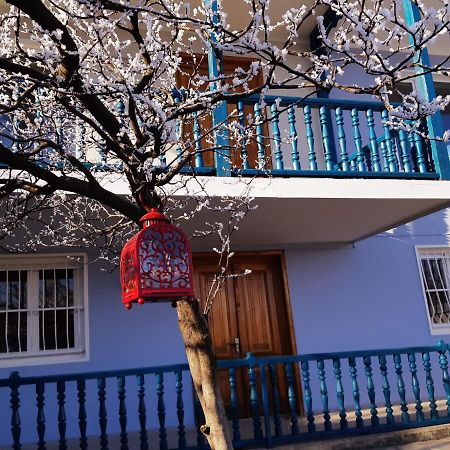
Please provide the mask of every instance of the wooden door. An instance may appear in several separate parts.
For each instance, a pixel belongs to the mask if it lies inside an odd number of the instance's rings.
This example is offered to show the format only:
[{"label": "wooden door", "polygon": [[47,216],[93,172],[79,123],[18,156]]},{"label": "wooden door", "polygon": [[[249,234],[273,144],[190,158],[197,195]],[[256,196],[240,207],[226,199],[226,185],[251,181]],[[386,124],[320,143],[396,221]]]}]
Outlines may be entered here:
[{"label": "wooden door", "polygon": [[[179,88],[190,89],[196,89],[191,84],[192,75],[200,75],[204,76],[208,75],[208,61],[206,55],[201,57],[197,55],[195,64],[191,56],[186,55],[177,74],[177,84]],[[202,150],[212,147],[212,135],[208,135],[208,130],[212,130],[212,118],[209,112],[200,114],[199,122],[202,138],[200,142]],[[255,60],[249,58],[225,57],[223,67],[224,75],[230,75],[235,73],[236,68],[240,67],[247,71]],[[253,132],[253,136],[249,137],[245,146],[247,153],[247,162],[249,168],[258,168],[258,147],[255,134]],[[243,167],[242,146],[237,146],[236,140],[230,137],[230,155],[232,166],[238,168]],[[268,128],[266,123],[263,127],[265,154],[265,169],[272,169],[270,142],[267,138],[268,134]],[[193,130],[193,123],[192,118],[185,118],[183,134],[184,138],[190,142],[195,142]],[[214,167],[214,155],[213,151],[204,151],[202,154],[204,167]],[[228,113],[231,121],[239,122],[237,115],[237,104],[228,102],[227,107]],[[248,83],[248,88],[252,89],[262,85],[263,81],[263,77],[260,71],[258,75],[253,77]],[[252,105],[244,105],[244,125],[248,126],[248,117],[253,116],[253,109]],[[239,86],[229,92],[243,92],[244,88]],[[199,87],[202,91],[208,87],[206,83]]]},{"label": "wooden door", "polygon": [[[208,319],[213,342],[218,359],[244,358],[249,351],[258,356],[292,354],[293,348],[291,341],[287,307],[280,255],[249,255],[241,254],[233,257],[230,273],[239,274],[251,269],[251,274],[229,278],[215,299]],[[205,300],[218,267],[214,263],[214,257],[194,258],[194,268],[198,298]],[[237,370],[237,384],[240,415],[250,416],[248,383],[246,370]],[[219,371],[219,377],[223,399],[227,410],[229,410],[229,400],[230,396],[227,371]],[[282,409],[287,410],[287,399],[284,375],[281,370],[278,376]],[[239,346],[235,345],[238,338]]]}]

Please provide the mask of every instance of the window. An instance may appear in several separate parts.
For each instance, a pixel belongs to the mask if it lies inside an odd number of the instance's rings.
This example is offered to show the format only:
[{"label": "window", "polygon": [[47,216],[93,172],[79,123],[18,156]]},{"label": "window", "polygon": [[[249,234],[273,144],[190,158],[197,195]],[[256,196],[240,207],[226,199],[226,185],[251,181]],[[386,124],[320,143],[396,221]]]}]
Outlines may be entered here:
[{"label": "window", "polygon": [[42,257],[21,255],[13,257],[9,256],[0,258],[0,365],[4,366],[39,363],[68,362],[87,358],[86,287],[85,256],[78,255]]},{"label": "window", "polygon": [[432,334],[450,334],[450,248],[442,247],[417,247],[416,250],[424,296],[428,313],[430,328]]}]

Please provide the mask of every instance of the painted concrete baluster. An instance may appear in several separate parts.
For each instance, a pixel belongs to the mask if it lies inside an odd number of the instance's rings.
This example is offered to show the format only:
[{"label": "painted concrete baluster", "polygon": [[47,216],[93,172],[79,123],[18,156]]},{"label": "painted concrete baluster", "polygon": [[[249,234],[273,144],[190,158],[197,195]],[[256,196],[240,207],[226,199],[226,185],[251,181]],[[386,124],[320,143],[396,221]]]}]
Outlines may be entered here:
[{"label": "painted concrete baluster", "polygon": [[164,392],[164,383],[163,372],[157,372],[156,377],[156,382],[157,404],[157,409],[159,425],[159,434],[160,450],[167,450],[168,448],[166,427],[165,426],[165,415]]},{"label": "painted concrete baluster", "polygon": [[140,450],[148,450],[148,439],[146,427],[146,416],[145,393],[145,379],[144,374],[137,374],[137,385],[138,407],[138,413],[140,429],[139,431],[140,443]]},{"label": "painted concrete baluster", "polygon": [[379,355],[379,359],[380,371],[382,379],[382,386],[383,394],[385,399],[386,413],[386,418],[387,424],[394,424],[395,422],[391,400],[391,395],[390,386],[387,374],[388,373],[387,368],[387,361],[385,355]]},{"label": "painted concrete baluster", "polygon": [[248,374],[249,378],[250,396],[250,403],[252,414],[253,427],[254,439],[262,439],[263,436],[260,417],[259,410],[259,401],[257,389],[254,356],[252,353],[247,353],[246,357],[249,361]]},{"label": "painted concrete baluster", "polygon": [[386,143],[387,154],[388,168],[389,172],[398,172],[399,168],[398,163],[391,132],[390,127],[388,123],[389,115],[388,111],[384,110],[382,112],[382,116],[384,135],[384,139]]},{"label": "painted concrete baluster", "polygon": [[263,126],[263,119],[260,105],[258,102],[254,104],[254,112],[256,128],[257,155],[258,163],[258,168],[262,169],[266,168],[265,151],[264,143]]},{"label": "painted concrete baluster", "polygon": [[194,162],[196,168],[200,168],[203,167],[203,158],[201,142],[201,135],[202,135],[197,112],[194,112],[193,115],[194,122],[193,126],[194,142],[194,149],[195,153]]},{"label": "painted concrete baluster", "polygon": [[369,134],[370,147],[371,151],[371,164],[373,171],[377,172],[381,172],[381,168],[379,156],[379,152],[378,148],[377,139],[374,126],[374,119],[373,112],[370,108],[366,112],[367,122]]},{"label": "painted concrete baluster", "polygon": [[65,401],[66,397],[65,392],[65,381],[57,381],[57,394],[58,412],[58,416],[57,420],[58,420],[59,443],[58,450],[67,450],[66,429],[66,424]]},{"label": "painted concrete baluster", "polygon": [[106,393],[105,386],[106,388],[105,378],[102,377],[97,379],[98,396],[99,404],[99,415],[100,437],[100,444],[101,450],[108,450],[107,422],[106,397]]},{"label": "painted concrete baluster", "polygon": [[354,139],[356,150],[356,155],[357,171],[364,171],[368,170],[365,163],[365,158],[364,154],[362,150],[362,142],[361,135],[359,127],[359,112],[357,108],[353,108],[351,112]]},{"label": "painted concrete baluster", "polygon": [[402,413],[401,415],[402,419],[402,423],[406,423],[409,422],[408,406],[407,405],[405,393],[405,386],[402,374],[402,367],[401,358],[400,354],[395,354],[393,357],[395,367],[395,371],[397,376],[397,387],[400,399],[401,409]]},{"label": "painted concrete baluster", "polygon": [[284,367],[285,367],[285,371],[287,384],[288,395],[288,399],[290,411],[290,417],[291,433],[294,435],[299,433],[298,419],[297,412],[297,402],[295,392],[295,387],[294,372],[292,363],[286,363]]},{"label": "painted concrete baluster", "polygon": [[412,172],[412,168],[411,163],[410,156],[408,148],[408,140],[406,132],[400,128],[399,133],[399,141],[401,156],[402,163],[404,172],[408,173]]},{"label": "painted concrete baluster", "polygon": [[292,164],[294,170],[301,170],[300,159],[299,161],[298,144],[298,137],[296,127],[295,109],[292,105],[287,109],[289,128],[289,134],[291,142],[292,152]]},{"label": "painted concrete baluster", "polygon": [[378,426],[379,422],[378,413],[375,398],[375,390],[372,375],[371,359],[370,356],[364,356],[363,361],[365,368],[365,373],[367,380],[367,388],[370,405],[371,421],[372,426]]},{"label": "painted concrete baluster", "polygon": [[244,104],[241,100],[237,104],[238,114],[238,118],[240,126],[239,134],[241,135],[241,139],[242,145],[241,149],[242,167],[244,169],[249,169],[250,167],[248,159],[248,152],[247,148],[248,142],[247,136],[245,130],[245,123]]},{"label": "painted concrete baluster", "polygon": [[306,416],[308,424],[308,432],[313,434],[316,430],[314,420],[314,413],[312,407],[312,393],[310,385],[310,380],[309,365],[308,361],[301,361],[301,371],[303,382],[304,394],[304,398],[306,409]]},{"label": "painted concrete baluster", "polygon": [[354,401],[355,409],[356,424],[357,428],[363,428],[363,423],[362,412],[360,402],[360,395],[358,382],[357,377],[356,359],[353,357],[349,357],[348,359],[350,371],[350,374],[352,382],[352,392]]},{"label": "painted concrete baluster", "polygon": [[233,442],[236,442],[240,440],[240,429],[238,411],[239,413],[239,408],[237,391],[236,378],[236,369],[230,366],[229,371],[230,400],[231,416],[233,436]]},{"label": "painted concrete baluster", "polygon": [[86,383],[84,379],[78,379],[77,384],[78,410],[78,423],[80,434],[79,443],[80,449],[84,450],[88,448],[87,435],[87,424],[86,401]]},{"label": "painted concrete baluster", "polygon": [[21,450],[20,436],[21,438],[21,423],[19,411],[20,405],[20,394],[19,396],[20,378],[18,372],[14,371],[11,374],[9,378],[10,396],[11,418],[11,432],[13,440],[13,450]]},{"label": "painted concrete baluster", "polygon": [[184,421],[184,413],[183,392],[182,371],[175,371],[175,386],[177,398],[176,404],[178,424],[178,449],[183,450],[186,448],[186,435]]},{"label": "painted concrete baluster", "polygon": [[319,359],[317,362],[319,381],[320,379],[320,393],[321,397],[325,431],[331,431],[332,427],[330,419],[330,412],[328,404],[328,393],[326,383],[326,377],[324,361]]},{"label": "painted concrete baluster", "polygon": [[118,376],[117,379],[118,392],[119,408],[119,416],[120,432],[120,436],[121,450],[128,450],[127,422],[127,414],[125,401],[126,395],[125,380],[125,376]]},{"label": "painted concrete baluster", "polygon": [[424,420],[423,408],[421,404],[420,391],[420,386],[419,381],[417,376],[417,372],[416,357],[414,353],[409,353],[408,356],[409,366],[411,374],[412,391],[414,395],[415,401],[416,416],[418,423]]},{"label": "painted concrete baluster", "polygon": [[278,384],[277,366],[274,364],[270,364],[269,367],[272,391],[273,409],[273,416],[275,436],[281,436],[282,432],[280,414],[280,398]]},{"label": "painted concrete baluster", "polygon": [[319,108],[319,113],[322,135],[323,145],[325,160],[325,164],[326,170],[330,171],[334,171],[334,164],[332,152],[332,145],[330,137],[330,127],[333,126],[329,122],[330,115],[327,112],[327,107],[323,106]]},{"label": "painted concrete baluster", "polygon": [[39,381],[36,385],[36,398],[37,414],[37,418],[36,423],[37,421],[38,446],[38,450],[46,450],[45,435],[45,416],[44,412],[45,396],[45,384]]},{"label": "painted concrete baluster", "polygon": [[427,166],[427,162],[425,154],[426,147],[424,142],[422,136],[420,136],[420,126],[418,129],[418,133],[413,133],[412,138],[413,136],[414,145],[416,152],[416,159],[418,171],[421,173],[428,173]]},{"label": "painted concrete baluster", "polygon": [[383,171],[385,172],[389,172],[388,154],[387,149],[386,141],[382,140],[379,144],[380,151],[381,155],[381,160],[383,163]]},{"label": "painted concrete baluster", "polygon": [[318,169],[314,144],[314,137],[312,125],[312,120],[311,109],[310,105],[305,105],[303,109],[304,115],[304,119],[306,131],[306,137],[308,146],[308,150],[309,168],[314,171]]},{"label": "painted concrete baluster", "polygon": [[450,416],[450,377],[448,371],[448,361],[444,347],[439,352],[439,364],[442,372],[442,376],[443,384],[446,395],[447,415]]},{"label": "painted concrete baluster", "polygon": [[430,352],[423,352],[422,357],[423,365],[426,377],[426,383],[429,400],[430,414],[431,420],[439,418],[435,396],[434,389],[434,384],[433,379],[431,373],[431,369]]},{"label": "painted concrete baluster", "polygon": [[346,147],[346,139],[344,127],[344,120],[342,108],[338,107],[335,111],[339,145],[340,149],[340,154],[341,166],[343,171],[350,171],[350,165],[348,159],[348,155]]},{"label": "painted concrete baluster", "polygon": [[272,104],[270,109],[271,113],[272,131],[274,143],[275,168],[278,170],[283,170],[284,166],[282,150],[281,145],[281,135],[279,125],[279,115],[276,104]]},{"label": "painted concrete baluster", "polygon": [[341,429],[347,429],[348,425],[346,417],[347,416],[345,407],[344,398],[344,391],[342,383],[342,379],[341,364],[340,359],[336,358],[333,361],[334,374],[336,379],[336,391],[339,410],[340,424]]}]

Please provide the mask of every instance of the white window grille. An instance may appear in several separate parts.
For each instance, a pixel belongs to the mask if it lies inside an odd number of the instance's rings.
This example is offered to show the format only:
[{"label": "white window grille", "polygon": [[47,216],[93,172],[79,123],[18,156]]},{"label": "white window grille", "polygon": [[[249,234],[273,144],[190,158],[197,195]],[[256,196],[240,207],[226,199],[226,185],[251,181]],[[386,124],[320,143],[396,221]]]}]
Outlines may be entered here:
[{"label": "white window grille", "polygon": [[416,247],[417,257],[425,302],[427,308],[430,327],[432,334],[450,333],[450,248],[434,247]]},{"label": "white window grille", "polygon": [[20,255],[15,257],[9,256],[0,258],[0,365],[15,365],[35,363],[66,362],[87,358],[87,328],[86,324],[87,314],[87,274],[85,270],[85,255],[79,255],[41,257]]}]

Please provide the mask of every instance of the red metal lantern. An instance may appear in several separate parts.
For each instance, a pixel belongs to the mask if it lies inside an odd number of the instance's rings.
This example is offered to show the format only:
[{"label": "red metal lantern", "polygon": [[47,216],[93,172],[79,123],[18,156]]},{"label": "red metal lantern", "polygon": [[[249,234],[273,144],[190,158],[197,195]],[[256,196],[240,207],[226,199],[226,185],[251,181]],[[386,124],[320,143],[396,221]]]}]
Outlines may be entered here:
[{"label": "red metal lantern", "polygon": [[152,209],[141,218],[142,228],[136,235],[125,244],[121,254],[120,265],[122,292],[122,301],[127,309],[131,309],[133,301],[142,304],[146,302],[169,301],[183,297],[194,297],[192,257],[189,241],[183,232],[169,221],[167,217],[156,209]]}]

